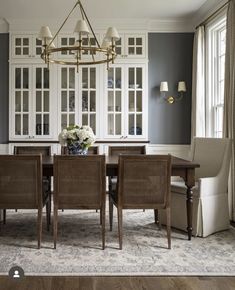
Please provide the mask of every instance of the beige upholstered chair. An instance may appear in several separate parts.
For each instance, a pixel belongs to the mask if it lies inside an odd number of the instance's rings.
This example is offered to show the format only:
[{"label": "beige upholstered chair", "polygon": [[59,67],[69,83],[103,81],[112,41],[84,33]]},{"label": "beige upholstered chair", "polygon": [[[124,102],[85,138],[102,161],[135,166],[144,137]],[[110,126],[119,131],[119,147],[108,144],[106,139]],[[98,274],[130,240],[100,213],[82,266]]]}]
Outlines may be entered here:
[{"label": "beige upholstered chair", "polygon": [[45,204],[47,205],[47,224],[49,227],[49,217],[50,213],[48,205],[49,201],[49,193],[43,191],[42,178],[42,163],[40,155],[30,155],[26,156],[21,155],[17,156],[11,155],[0,155],[0,209],[4,209],[4,212],[7,209],[37,209],[38,211],[37,215],[38,241],[38,247],[39,249],[41,244],[42,230],[42,209]]},{"label": "beige upholstered chair", "polygon": [[[200,164],[200,168],[196,168],[196,185],[193,191],[193,235],[198,236],[205,237],[215,232],[228,229],[229,223],[228,194],[227,195],[228,185],[228,178],[230,165],[231,151],[231,140],[224,138],[194,138],[191,146],[190,159]],[[186,188],[183,180],[172,182],[171,186],[172,202],[172,226],[186,231],[187,224],[186,211]],[[162,219],[164,223],[164,214]]]},{"label": "beige upholstered chair", "polygon": [[99,209],[101,218],[102,246],[104,250],[105,244],[105,202],[106,198],[105,183],[105,155],[99,155],[83,156],[75,155],[54,156],[54,166],[53,170],[54,174],[54,195],[53,193],[54,201],[54,248],[56,248],[57,236],[58,209]]},{"label": "beige upholstered chair", "polygon": [[[113,203],[116,207],[117,205],[118,215],[119,248],[122,249],[122,209],[154,209],[155,214],[158,209],[166,209],[167,223],[167,230],[168,248],[171,249],[170,212],[170,188],[171,166],[171,155],[119,155],[119,166],[117,188],[111,192],[109,196],[110,200],[110,206],[109,210],[110,216],[110,228],[112,231],[113,211]],[[155,223],[156,221],[156,215],[155,217]]]}]

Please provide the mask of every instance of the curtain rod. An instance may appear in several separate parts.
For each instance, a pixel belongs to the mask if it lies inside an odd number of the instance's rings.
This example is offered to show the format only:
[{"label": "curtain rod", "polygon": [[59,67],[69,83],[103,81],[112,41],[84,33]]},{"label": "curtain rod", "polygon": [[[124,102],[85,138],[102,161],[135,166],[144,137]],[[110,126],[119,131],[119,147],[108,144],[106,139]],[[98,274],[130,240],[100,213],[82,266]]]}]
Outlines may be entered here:
[{"label": "curtain rod", "polygon": [[209,20],[218,14],[222,9],[228,5],[231,0],[228,0],[227,2],[223,4],[223,5],[210,15],[202,22],[198,25],[197,24],[196,29],[200,26],[206,24],[208,21]]}]

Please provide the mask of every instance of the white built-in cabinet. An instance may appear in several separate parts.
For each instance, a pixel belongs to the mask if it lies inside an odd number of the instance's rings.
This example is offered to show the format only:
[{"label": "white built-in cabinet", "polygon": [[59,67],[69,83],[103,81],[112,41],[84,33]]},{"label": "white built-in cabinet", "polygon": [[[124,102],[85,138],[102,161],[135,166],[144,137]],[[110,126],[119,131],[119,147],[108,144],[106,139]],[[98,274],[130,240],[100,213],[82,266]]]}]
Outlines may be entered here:
[{"label": "white built-in cabinet", "polygon": [[[131,33],[127,31],[120,33],[121,38],[116,44],[117,57],[114,64],[110,64],[109,71],[106,65],[80,66],[77,71],[76,66],[56,65],[50,65],[48,69],[41,59],[41,41],[37,40],[37,34],[11,34],[10,43],[11,50],[10,59],[10,102],[9,110],[10,120],[9,136],[11,141],[31,140],[46,141],[58,141],[58,135],[64,127],[75,124],[91,126],[98,140],[117,141],[123,142],[128,141],[146,141],[148,137],[147,130],[148,97],[147,88],[147,46],[146,33]],[[66,34],[62,34],[55,45],[60,47],[74,45],[76,37]],[[75,58],[72,53],[63,52],[62,54],[58,52],[58,58]],[[83,38],[83,45],[96,45],[93,37],[89,39]],[[97,35],[103,36],[103,32]]]}]

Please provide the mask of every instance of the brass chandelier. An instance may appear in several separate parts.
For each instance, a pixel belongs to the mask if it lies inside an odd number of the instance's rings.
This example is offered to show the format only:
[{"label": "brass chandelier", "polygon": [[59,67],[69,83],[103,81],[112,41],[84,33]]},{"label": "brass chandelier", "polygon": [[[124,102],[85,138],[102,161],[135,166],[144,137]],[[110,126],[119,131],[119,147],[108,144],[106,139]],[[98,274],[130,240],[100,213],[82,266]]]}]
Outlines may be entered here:
[{"label": "brass chandelier", "polygon": [[[78,0],[56,33],[53,38],[50,30],[48,26],[42,26],[39,33],[38,39],[42,40],[43,49],[41,55],[41,57],[48,66],[48,68],[50,63],[66,65],[75,65],[78,69],[79,65],[91,65],[107,63],[107,70],[109,67],[109,62],[114,63],[114,59],[116,58],[115,43],[120,38],[116,28],[114,27],[109,27],[103,40],[102,45],[100,45],[95,34],[93,29],[80,0]],[[80,10],[81,19],[77,21],[74,31],[75,36],[76,34],[75,44],[67,46],[59,47],[55,47],[54,41],[77,6]],[[70,59],[62,58],[63,54],[70,54],[74,57]],[[96,44],[91,45],[91,39],[89,34],[91,34]],[[86,37],[88,45],[84,45],[83,41]]]}]

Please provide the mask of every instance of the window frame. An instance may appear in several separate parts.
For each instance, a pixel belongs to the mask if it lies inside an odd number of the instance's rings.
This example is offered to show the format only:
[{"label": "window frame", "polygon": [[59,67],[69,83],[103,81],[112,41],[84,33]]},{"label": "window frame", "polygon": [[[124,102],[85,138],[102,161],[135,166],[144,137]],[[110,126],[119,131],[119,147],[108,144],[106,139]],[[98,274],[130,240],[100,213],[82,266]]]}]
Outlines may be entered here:
[{"label": "window frame", "polygon": [[[226,11],[223,11],[212,21],[206,25],[206,136],[211,137],[222,137],[222,131],[219,135],[217,120],[218,114],[216,114],[216,109],[217,111],[222,107],[223,109],[224,103],[222,102],[218,102],[219,98],[219,89],[220,73],[219,60],[220,56],[219,53],[220,43],[221,45],[220,38],[221,32],[225,30],[226,34]],[[222,124],[219,125],[222,126]]]}]

